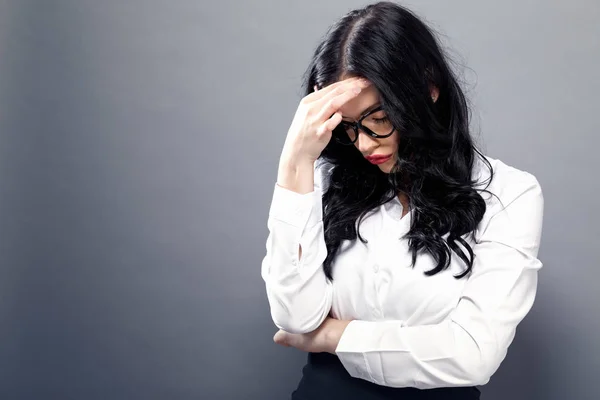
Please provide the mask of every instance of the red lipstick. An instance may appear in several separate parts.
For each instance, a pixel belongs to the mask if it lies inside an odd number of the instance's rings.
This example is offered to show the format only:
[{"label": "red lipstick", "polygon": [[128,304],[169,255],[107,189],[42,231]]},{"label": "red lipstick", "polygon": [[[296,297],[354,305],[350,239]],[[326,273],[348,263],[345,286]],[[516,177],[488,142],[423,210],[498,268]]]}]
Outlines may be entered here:
[{"label": "red lipstick", "polygon": [[370,162],[373,164],[380,164],[384,163],[389,160],[392,156],[392,154],[388,154],[390,155],[376,155],[366,156],[365,158]]}]

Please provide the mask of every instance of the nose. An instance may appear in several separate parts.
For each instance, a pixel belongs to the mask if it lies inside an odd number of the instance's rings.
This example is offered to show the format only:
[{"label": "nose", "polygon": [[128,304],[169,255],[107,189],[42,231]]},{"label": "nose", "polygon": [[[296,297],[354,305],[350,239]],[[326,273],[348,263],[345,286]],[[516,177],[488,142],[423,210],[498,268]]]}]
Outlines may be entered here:
[{"label": "nose", "polygon": [[373,153],[373,152],[379,145],[378,140],[370,136],[359,130],[359,134],[355,144],[358,150],[365,156]]}]

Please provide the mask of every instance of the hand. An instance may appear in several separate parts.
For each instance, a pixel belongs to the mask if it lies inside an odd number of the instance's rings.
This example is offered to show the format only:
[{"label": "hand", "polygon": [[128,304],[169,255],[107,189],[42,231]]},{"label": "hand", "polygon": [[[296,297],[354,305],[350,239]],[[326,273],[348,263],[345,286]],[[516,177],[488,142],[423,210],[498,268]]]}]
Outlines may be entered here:
[{"label": "hand", "polygon": [[342,118],[339,108],[359,94],[361,90],[369,86],[371,82],[361,78],[350,78],[332,84],[320,90],[315,87],[315,91],[306,96],[301,100],[287,134],[282,155],[288,159],[313,162],[317,159],[330,140],[334,128],[341,122]]},{"label": "hand", "polygon": [[273,338],[275,343],[288,347],[293,347],[306,352],[327,352],[334,354],[346,326],[352,321],[348,320],[340,320],[329,317],[327,317],[321,325],[315,330],[311,332],[302,334],[294,334],[281,330],[276,333]]}]

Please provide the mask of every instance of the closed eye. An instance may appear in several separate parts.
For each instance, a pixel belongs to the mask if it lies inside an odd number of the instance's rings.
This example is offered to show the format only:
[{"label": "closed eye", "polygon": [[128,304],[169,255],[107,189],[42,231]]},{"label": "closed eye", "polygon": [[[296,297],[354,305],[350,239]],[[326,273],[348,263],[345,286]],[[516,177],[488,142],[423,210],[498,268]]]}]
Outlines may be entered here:
[{"label": "closed eye", "polygon": [[389,121],[389,119],[386,115],[386,117],[378,118],[373,118],[373,121],[376,123],[381,124],[385,123]]}]

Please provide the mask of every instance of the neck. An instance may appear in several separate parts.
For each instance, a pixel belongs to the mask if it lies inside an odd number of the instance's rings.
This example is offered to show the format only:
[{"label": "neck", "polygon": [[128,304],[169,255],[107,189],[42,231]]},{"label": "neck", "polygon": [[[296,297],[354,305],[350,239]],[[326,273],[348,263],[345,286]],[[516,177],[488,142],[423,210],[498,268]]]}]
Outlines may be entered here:
[{"label": "neck", "polygon": [[403,208],[403,214],[402,216],[406,215],[406,214],[409,210],[409,199],[407,195],[404,193],[402,192],[398,194],[398,198]]}]

